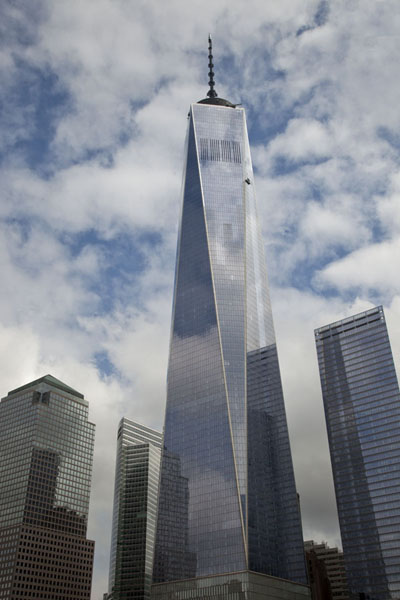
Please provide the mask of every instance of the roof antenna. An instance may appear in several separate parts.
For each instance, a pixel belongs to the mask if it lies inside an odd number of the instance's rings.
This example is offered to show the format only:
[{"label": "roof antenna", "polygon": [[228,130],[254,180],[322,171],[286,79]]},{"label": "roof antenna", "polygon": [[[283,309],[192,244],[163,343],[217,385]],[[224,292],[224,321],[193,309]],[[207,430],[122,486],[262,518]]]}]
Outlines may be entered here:
[{"label": "roof antenna", "polygon": [[210,34],[209,33],[208,40],[209,43],[208,48],[209,52],[208,56],[209,60],[208,67],[209,65],[209,83],[208,81],[210,88],[208,92],[207,91],[207,96],[210,98],[214,98],[218,96],[218,95],[214,88],[215,84],[214,79],[213,63],[212,46],[212,39]]}]

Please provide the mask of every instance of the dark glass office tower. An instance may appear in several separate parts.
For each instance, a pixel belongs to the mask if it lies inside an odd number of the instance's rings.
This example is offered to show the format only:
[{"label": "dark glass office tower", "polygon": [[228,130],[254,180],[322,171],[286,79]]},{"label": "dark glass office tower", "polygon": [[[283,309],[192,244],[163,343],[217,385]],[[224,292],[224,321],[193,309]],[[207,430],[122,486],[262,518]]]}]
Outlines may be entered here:
[{"label": "dark glass office tower", "polygon": [[[179,234],[168,377],[164,443],[154,577],[156,583],[192,579],[194,587],[205,584],[206,577],[229,573],[240,588],[232,587],[233,596],[219,590],[220,598],[239,598],[248,584],[248,571],[276,577],[284,584],[283,579],[301,583],[306,581],[302,534],[268,290],[264,250],[257,214],[253,175],[244,109],[216,96],[212,76],[212,61],[210,52],[210,90],[206,99],[190,106],[183,190],[183,204]],[[168,597],[170,586],[154,585],[154,595]],[[208,580],[216,591],[218,586],[214,577]],[[307,595],[307,587],[295,586]],[[188,487],[183,501],[183,484]],[[171,553],[171,539],[176,550]]]},{"label": "dark glass office tower", "polygon": [[117,438],[117,451],[112,534],[108,598],[115,600],[149,600],[152,577],[157,509],[162,435],[156,431],[124,418],[119,423]]},{"label": "dark glass office tower", "polygon": [[394,600],[400,598],[400,394],[382,306],[318,329],[315,333],[326,419],[346,569],[352,598],[369,598],[373,600]]},{"label": "dark glass office tower", "polygon": [[0,600],[40,599],[53,600],[90,600],[94,547],[94,542],[86,539],[95,426],[88,421],[88,404],[83,395],[50,375],[46,375],[40,379],[9,392],[0,404]]}]

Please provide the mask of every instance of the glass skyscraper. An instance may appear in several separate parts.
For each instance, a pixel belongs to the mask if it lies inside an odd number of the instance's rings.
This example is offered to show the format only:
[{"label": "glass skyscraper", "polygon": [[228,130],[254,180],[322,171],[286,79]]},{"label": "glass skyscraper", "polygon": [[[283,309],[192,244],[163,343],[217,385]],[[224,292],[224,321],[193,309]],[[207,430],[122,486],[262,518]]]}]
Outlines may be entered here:
[{"label": "glass skyscraper", "polygon": [[[306,583],[302,534],[268,289],[264,249],[257,214],[253,175],[244,109],[218,97],[214,89],[212,57],[210,52],[210,90],[206,99],[190,105],[183,189],[183,205],[179,232],[167,392],[167,400],[154,576],[154,597],[170,598],[174,590],[190,588],[195,599],[198,586],[211,586],[210,596],[221,598],[266,598],[248,592],[250,571],[275,577],[274,584],[307,596],[308,588],[288,582]],[[165,582],[191,580],[183,588]]]},{"label": "glass skyscraper", "polygon": [[317,329],[315,333],[329,442],[345,562],[351,598],[369,598],[373,600],[396,600],[400,598],[400,393],[383,310],[381,306]]},{"label": "glass skyscraper", "polygon": [[86,539],[95,426],[88,421],[88,403],[81,394],[50,375],[11,391],[0,403],[0,600],[40,599],[49,600],[90,600],[94,549],[94,542]]},{"label": "glass skyscraper", "polygon": [[158,495],[162,434],[123,417],[119,424],[117,438],[117,451],[112,533],[108,598],[115,600],[145,600],[150,598],[153,563]]}]

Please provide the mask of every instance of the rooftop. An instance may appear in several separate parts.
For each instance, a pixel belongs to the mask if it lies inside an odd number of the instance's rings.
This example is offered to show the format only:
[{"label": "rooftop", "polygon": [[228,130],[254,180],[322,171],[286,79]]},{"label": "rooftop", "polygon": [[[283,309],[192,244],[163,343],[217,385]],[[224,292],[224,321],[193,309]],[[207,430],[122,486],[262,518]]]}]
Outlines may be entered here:
[{"label": "rooftop", "polygon": [[41,383],[46,383],[51,386],[73,395],[79,398],[84,399],[84,395],[75,390],[61,381],[50,374],[47,375],[26,384],[8,392],[8,396],[15,394],[29,388],[37,385]]}]

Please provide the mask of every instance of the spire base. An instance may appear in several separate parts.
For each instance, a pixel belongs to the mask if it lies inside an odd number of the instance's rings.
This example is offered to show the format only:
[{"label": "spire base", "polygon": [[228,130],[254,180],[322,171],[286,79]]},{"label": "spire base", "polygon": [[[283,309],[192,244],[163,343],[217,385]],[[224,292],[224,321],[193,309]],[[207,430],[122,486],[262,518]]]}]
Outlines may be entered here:
[{"label": "spire base", "polygon": [[232,108],[236,108],[237,105],[232,103],[229,101],[225,99],[215,96],[213,97],[209,97],[201,100],[196,103],[201,104],[205,104],[223,106]]}]

